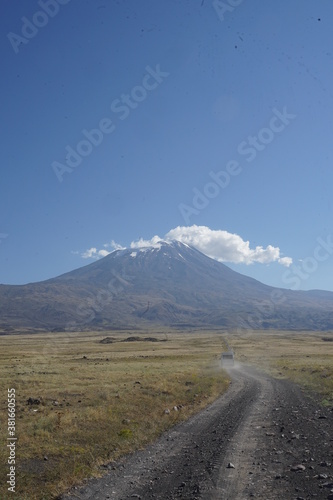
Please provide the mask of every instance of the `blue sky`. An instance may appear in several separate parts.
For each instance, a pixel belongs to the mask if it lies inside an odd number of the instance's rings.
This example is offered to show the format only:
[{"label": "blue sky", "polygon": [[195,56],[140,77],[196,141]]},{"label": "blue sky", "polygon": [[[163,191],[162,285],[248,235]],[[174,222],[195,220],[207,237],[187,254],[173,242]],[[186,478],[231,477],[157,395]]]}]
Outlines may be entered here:
[{"label": "blue sky", "polygon": [[299,289],[319,288],[333,291],[332,202],[332,150],[333,4],[327,0],[264,1],[256,0],[216,2],[205,0],[68,0],[2,0],[0,21],[3,76],[1,80],[2,140],[2,175],[0,205],[0,283],[17,284],[43,280],[92,262],[97,257],[83,258],[91,248],[112,250],[111,242],[127,247],[134,241],[177,234],[238,271],[271,285]]}]

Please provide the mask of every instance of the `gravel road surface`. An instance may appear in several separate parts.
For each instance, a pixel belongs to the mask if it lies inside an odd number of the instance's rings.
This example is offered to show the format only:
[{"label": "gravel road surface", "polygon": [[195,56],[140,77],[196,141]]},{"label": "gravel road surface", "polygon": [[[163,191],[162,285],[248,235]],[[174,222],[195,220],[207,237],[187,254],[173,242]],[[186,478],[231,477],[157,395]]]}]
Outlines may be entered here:
[{"label": "gravel road surface", "polygon": [[241,500],[250,498],[272,500],[333,499],[333,409],[323,409],[313,400],[304,395],[298,387],[286,380],[276,380],[247,366],[239,365],[229,370],[233,380],[228,391],[211,405],[188,421],[178,425],[166,433],[157,441],[142,451],[133,453],[115,464],[110,464],[108,472],[102,479],[90,480],[82,486],[71,490],[62,500],[77,498],[84,500],[116,500],[139,499],[143,500],[204,499]]}]

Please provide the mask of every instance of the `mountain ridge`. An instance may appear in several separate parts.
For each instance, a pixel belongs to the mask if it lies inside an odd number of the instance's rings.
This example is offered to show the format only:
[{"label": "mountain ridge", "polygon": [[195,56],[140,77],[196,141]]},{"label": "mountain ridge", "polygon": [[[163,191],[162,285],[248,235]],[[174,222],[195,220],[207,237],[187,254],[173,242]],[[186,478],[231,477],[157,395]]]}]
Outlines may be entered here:
[{"label": "mountain ridge", "polygon": [[116,250],[98,261],[44,281],[22,285],[0,285],[0,329],[21,328],[43,328],[47,330],[90,329],[104,329],[129,327],[138,328],[156,325],[169,325],[214,326],[224,328],[264,328],[329,330],[333,328],[333,293],[319,290],[305,292],[275,288],[232,270],[224,264],[212,259],[189,245],[174,240],[169,242],[162,241],[150,246]]}]

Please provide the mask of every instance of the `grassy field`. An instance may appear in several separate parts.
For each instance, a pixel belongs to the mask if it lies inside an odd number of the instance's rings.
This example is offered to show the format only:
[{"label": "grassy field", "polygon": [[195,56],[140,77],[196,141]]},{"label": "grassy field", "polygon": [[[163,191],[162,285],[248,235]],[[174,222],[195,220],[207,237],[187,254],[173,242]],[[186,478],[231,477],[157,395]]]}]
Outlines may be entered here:
[{"label": "grassy field", "polygon": [[[17,336],[1,336],[0,372],[1,388],[1,457],[0,499],[13,498],[13,493],[7,492],[8,451],[6,447],[7,433],[7,388],[16,388],[16,499],[51,499],[72,485],[92,476],[102,475],[103,470],[101,466],[132,450],[142,448],[168,428],[198,411],[227,389],[229,382],[228,378],[219,365],[219,356],[224,347],[222,336],[212,333],[168,333],[164,331],[144,335],[130,332],[94,333],[60,333]],[[128,337],[135,335],[141,337],[154,336],[159,342],[147,341],[122,342]],[[112,343],[101,345],[100,340],[110,335],[116,340]],[[29,398],[40,400],[39,404],[26,404]]]},{"label": "grassy field", "polygon": [[238,361],[253,364],[278,378],[285,377],[295,382],[320,398],[322,404],[333,406],[333,333],[319,332],[293,332],[271,331],[260,331],[249,333],[244,332],[238,333],[232,331],[228,337],[235,351]]},{"label": "grassy field", "polygon": [[[0,336],[1,444],[0,500],[13,499],[13,493],[7,493],[8,451],[6,447],[7,431],[7,389],[12,387],[16,389],[17,483],[15,498],[19,500],[51,499],[72,485],[92,476],[103,475],[103,464],[108,463],[133,450],[142,448],[167,429],[198,411],[227,389],[229,380],[219,363],[220,352],[225,349],[224,339],[228,340],[236,355],[238,361],[253,364],[277,377],[287,377],[320,396],[323,404],[333,405],[333,348],[333,333],[285,332],[276,331],[240,332],[179,332],[162,330],[144,334],[129,332],[95,333],[61,333],[14,336]],[[114,337],[114,342],[107,344],[99,343],[106,336]],[[123,342],[127,337],[136,335],[141,341]],[[39,404],[27,404],[28,398],[39,399]],[[147,336],[157,338],[158,342],[142,340]]]}]

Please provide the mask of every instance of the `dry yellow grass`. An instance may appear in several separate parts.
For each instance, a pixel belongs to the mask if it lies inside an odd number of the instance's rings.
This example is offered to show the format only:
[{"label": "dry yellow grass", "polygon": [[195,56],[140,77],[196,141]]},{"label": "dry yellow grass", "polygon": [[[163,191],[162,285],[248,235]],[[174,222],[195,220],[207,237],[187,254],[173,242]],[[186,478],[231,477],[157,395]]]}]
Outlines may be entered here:
[{"label": "dry yellow grass", "polygon": [[319,332],[294,332],[272,331],[259,331],[248,333],[244,332],[238,333],[232,332],[229,337],[236,354],[237,360],[253,364],[260,368],[269,372],[276,377],[286,377],[313,393],[320,396],[323,404],[333,405],[333,333]]},{"label": "dry yellow grass", "polygon": [[[47,334],[1,337],[1,428],[6,429],[6,408],[7,388],[14,387],[16,391],[17,405],[17,485],[15,499],[50,499],[84,478],[101,474],[100,464],[109,462],[130,451],[141,448],[154,439],[166,429],[196,412],[212,401],[228,387],[228,378],[219,365],[219,357],[224,345],[220,335],[205,333],[181,334],[148,333],[165,342],[118,342],[131,335],[148,336],[136,333],[93,333]],[[13,494],[7,492],[6,477],[8,465],[1,468],[0,499],[12,498]],[[7,463],[6,432],[1,432],[1,464]],[[100,344],[100,340],[108,335],[119,341],[111,344]],[[41,399],[40,405],[26,405],[29,397]],[[172,410],[174,406],[180,407],[179,411]],[[163,413],[168,407],[170,414]]]},{"label": "dry yellow grass", "polygon": [[[0,476],[0,499],[6,500],[14,496],[7,493],[7,486],[6,413],[7,388],[15,387],[17,397],[17,500],[48,500],[84,478],[102,475],[101,464],[112,461],[132,450],[142,448],[171,426],[198,411],[227,389],[229,381],[219,364],[220,352],[226,348],[222,338],[227,339],[235,352],[237,360],[253,364],[277,377],[287,377],[321,396],[323,404],[333,404],[333,342],[322,341],[322,337],[333,338],[332,334],[301,332],[260,331],[256,332],[169,332],[162,330],[143,334],[135,332],[48,334],[0,337],[1,423],[0,456],[2,466]],[[119,342],[131,335],[143,337],[152,336],[166,342]],[[100,340],[107,336],[115,337],[118,341],[111,344],[100,344]],[[41,405],[27,406],[28,397],[41,399]],[[182,405],[180,411],[173,411],[172,407]],[[171,410],[169,415],[163,414],[166,408]]]}]

